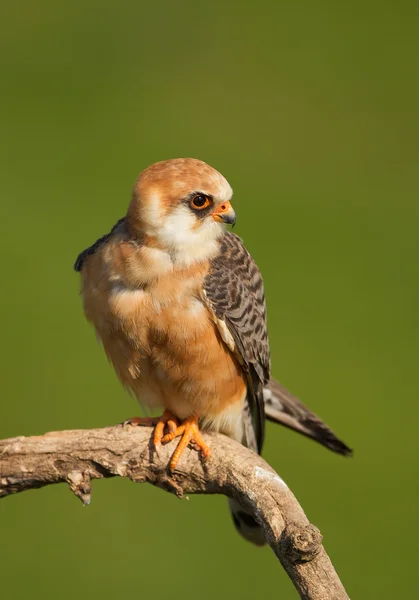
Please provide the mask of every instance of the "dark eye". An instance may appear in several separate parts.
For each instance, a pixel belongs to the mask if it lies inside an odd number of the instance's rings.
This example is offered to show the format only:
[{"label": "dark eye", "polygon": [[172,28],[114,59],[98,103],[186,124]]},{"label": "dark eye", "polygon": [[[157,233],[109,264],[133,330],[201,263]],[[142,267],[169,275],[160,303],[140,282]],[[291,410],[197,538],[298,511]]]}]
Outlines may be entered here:
[{"label": "dark eye", "polygon": [[201,195],[196,195],[191,199],[190,204],[192,208],[199,210],[201,210],[209,206],[211,201],[210,200],[207,196]]}]

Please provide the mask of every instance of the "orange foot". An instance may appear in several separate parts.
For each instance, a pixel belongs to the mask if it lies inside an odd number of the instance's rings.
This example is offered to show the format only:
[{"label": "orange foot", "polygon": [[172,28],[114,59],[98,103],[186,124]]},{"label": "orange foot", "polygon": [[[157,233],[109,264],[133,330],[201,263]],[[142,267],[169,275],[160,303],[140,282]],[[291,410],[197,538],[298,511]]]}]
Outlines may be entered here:
[{"label": "orange foot", "polygon": [[129,424],[133,426],[154,426],[153,443],[156,450],[158,450],[161,445],[166,425],[170,433],[169,435],[177,429],[178,425],[176,418],[169,411],[165,411],[160,417],[134,417],[129,419],[124,422],[124,425]]},{"label": "orange foot", "polygon": [[160,440],[164,444],[170,442],[180,435],[182,437],[173,455],[169,465],[170,471],[174,471],[184,451],[189,444],[192,443],[200,449],[204,459],[208,458],[211,452],[209,447],[204,440],[199,429],[198,422],[198,417],[192,416],[183,421],[180,425],[174,428],[171,427],[171,431]]}]

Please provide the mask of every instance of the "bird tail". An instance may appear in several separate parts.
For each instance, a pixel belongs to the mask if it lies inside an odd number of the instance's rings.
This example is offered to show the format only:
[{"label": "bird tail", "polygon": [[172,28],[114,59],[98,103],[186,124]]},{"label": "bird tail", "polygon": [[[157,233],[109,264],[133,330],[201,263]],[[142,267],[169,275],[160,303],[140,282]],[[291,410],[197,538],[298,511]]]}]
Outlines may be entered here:
[{"label": "bird tail", "polygon": [[[239,534],[249,541],[258,546],[263,546],[266,542],[264,532],[262,527],[255,519],[253,515],[249,512],[235,500],[229,498],[228,502],[233,522]],[[251,406],[249,397],[246,397],[243,413],[243,428],[241,439],[236,439],[245,446],[256,453],[258,453],[260,446],[257,436],[256,429],[253,423]]]},{"label": "bird tail", "polygon": [[299,399],[294,396],[276,380],[271,379],[268,384],[264,389],[265,414],[267,419],[281,424],[315,440],[326,447],[335,452],[347,456],[352,455],[352,451],[345,443],[338,439],[328,426],[317,416],[308,409]]},{"label": "bird tail", "polygon": [[[322,420],[308,409],[299,399],[294,396],[276,380],[271,379],[263,391],[264,397],[265,415],[268,420],[281,424],[315,440],[331,450],[345,456],[352,455],[352,450],[341,441]],[[236,529],[245,539],[258,546],[263,546],[266,542],[263,529],[251,514],[235,500],[229,499],[229,506]],[[256,441],[247,436],[246,445],[257,452]]]},{"label": "bird tail", "polygon": [[228,501],[234,524],[239,534],[249,541],[258,546],[262,546],[266,544],[265,534],[263,529],[255,519],[252,514],[245,509],[235,500],[229,499]]}]

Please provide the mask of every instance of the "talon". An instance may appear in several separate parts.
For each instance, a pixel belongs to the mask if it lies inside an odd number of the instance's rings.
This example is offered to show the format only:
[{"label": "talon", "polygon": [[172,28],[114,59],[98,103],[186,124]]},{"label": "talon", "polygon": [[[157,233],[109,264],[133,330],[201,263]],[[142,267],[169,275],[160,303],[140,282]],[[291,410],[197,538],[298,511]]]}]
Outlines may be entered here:
[{"label": "talon", "polygon": [[177,422],[175,417],[169,411],[165,411],[162,416],[152,417],[134,417],[125,421],[123,425],[129,424],[133,426],[151,426],[155,427],[153,434],[153,444],[156,451],[160,448],[166,425],[171,433],[173,431],[177,428]]},{"label": "talon", "polygon": [[174,471],[186,447],[191,443],[200,450],[203,457],[205,460],[209,457],[211,452],[209,447],[204,440],[198,426],[198,417],[194,416],[188,418],[180,425],[174,428],[173,428],[172,424],[169,426],[170,432],[164,436],[160,441],[164,444],[173,440],[177,437],[182,436],[180,441],[173,455],[169,465],[170,470]]},{"label": "talon", "polygon": [[180,436],[183,435],[186,429],[186,425],[182,423],[182,425],[176,427],[163,437],[161,441],[165,444],[170,442],[174,440],[175,438]]},{"label": "talon", "polygon": [[155,426],[158,422],[159,418],[157,417],[133,417],[126,420],[122,423],[123,426],[127,425],[136,426]]},{"label": "talon", "polygon": [[[202,458],[207,459],[211,454],[210,448],[204,440],[198,426],[198,417],[194,416],[190,417],[179,424],[175,416],[167,410],[159,417],[134,417],[125,421],[123,425],[129,424],[133,426],[154,426],[153,439],[153,445],[157,453],[162,443],[163,445],[173,440],[181,435],[181,439],[175,451],[169,464],[169,470],[174,471],[186,447],[190,444],[197,450],[201,452]],[[166,428],[169,432],[164,434]]]},{"label": "talon", "polygon": [[164,434],[164,430],[166,425],[168,426],[170,431],[172,428],[172,426],[169,426],[168,423],[174,423],[176,428],[176,424],[173,415],[169,411],[165,411],[162,416],[158,418],[153,437],[153,441],[155,449],[157,450],[160,448],[161,444]]},{"label": "talon", "polygon": [[170,418],[167,422],[167,428],[169,429],[169,433],[173,433],[177,428],[178,426],[176,421],[171,419]]}]

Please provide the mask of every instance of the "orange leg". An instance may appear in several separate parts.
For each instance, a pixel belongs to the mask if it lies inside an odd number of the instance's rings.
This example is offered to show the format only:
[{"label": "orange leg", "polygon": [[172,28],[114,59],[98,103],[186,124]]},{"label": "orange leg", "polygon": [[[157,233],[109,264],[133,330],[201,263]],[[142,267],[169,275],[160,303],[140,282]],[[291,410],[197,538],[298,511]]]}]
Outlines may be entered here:
[{"label": "orange leg", "polygon": [[166,425],[170,433],[176,430],[177,426],[176,418],[169,411],[165,411],[160,417],[134,417],[125,421],[124,424],[129,424],[133,426],[155,426],[153,437],[153,443],[155,448],[158,449],[161,444],[164,434],[164,430]]},{"label": "orange leg", "polygon": [[209,447],[204,440],[199,429],[198,422],[198,417],[192,416],[182,422],[182,424],[174,428],[170,426],[171,431],[161,439],[161,443],[167,443],[173,440],[178,436],[182,436],[180,441],[171,459],[169,467],[171,471],[174,471],[184,451],[189,444],[192,443],[197,446],[200,450],[204,459],[208,458],[211,452]]}]

